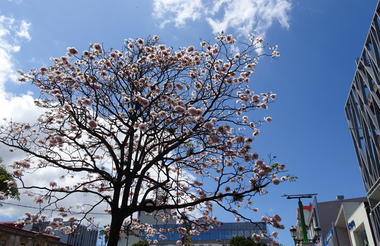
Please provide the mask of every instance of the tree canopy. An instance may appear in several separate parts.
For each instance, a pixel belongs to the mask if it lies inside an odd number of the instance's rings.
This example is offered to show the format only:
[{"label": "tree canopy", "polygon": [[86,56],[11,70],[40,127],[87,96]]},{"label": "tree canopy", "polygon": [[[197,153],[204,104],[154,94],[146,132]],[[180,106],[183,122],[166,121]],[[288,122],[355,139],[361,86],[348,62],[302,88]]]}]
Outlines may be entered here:
[{"label": "tree canopy", "polygon": [[[129,39],[121,50],[113,49],[107,50],[100,44],[93,44],[81,54],[73,47],[68,48],[65,56],[52,59],[53,65],[21,74],[20,81],[33,84],[40,92],[40,97],[34,103],[45,111],[35,122],[24,123],[9,121],[0,128],[0,142],[10,147],[24,152],[26,157],[13,163],[13,175],[19,179],[23,189],[32,189],[36,201],[43,208],[54,206],[59,208],[63,217],[70,216],[73,207],[65,207],[62,201],[78,194],[90,194],[95,198],[91,205],[86,205],[83,217],[73,216],[70,221],[91,220],[88,213],[102,205],[111,216],[108,245],[117,245],[121,226],[129,226],[135,230],[144,231],[148,237],[159,234],[161,238],[166,237],[150,225],[140,223],[133,215],[141,211],[150,212],[156,211],[164,222],[173,219],[182,224],[186,223],[191,226],[190,232],[185,228],[179,227],[178,232],[196,234],[220,223],[212,214],[215,205],[234,215],[237,220],[253,221],[241,212],[242,207],[257,210],[253,205],[254,195],[267,193],[266,186],[288,180],[286,176],[279,177],[285,166],[279,163],[261,158],[253,149],[252,143],[260,133],[259,126],[273,120],[269,115],[255,120],[252,111],[266,108],[276,97],[275,93],[269,92],[257,93],[250,88],[250,79],[262,57],[278,57],[277,47],[265,47],[263,39],[253,38],[239,43],[230,35],[220,34],[214,43],[202,41],[199,47],[189,46],[175,50],[159,42],[158,36],[147,39]],[[49,184],[41,185],[23,182],[25,177],[41,170],[59,170],[64,180],[73,177],[73,181],[67,182],[52,175]],[[280,216],[265,217],[261,220],[277,228],[282,228]],[[67,232],[75,229],[64,227]],[[270,52],[258,54],[262,50]]]},{"label": "tree canopy", "polygon": [[132,246],[149,246],[149,243],[146,241],[141,240],[138,242],[133,244]]},{"label": "tree canopy", "polygon": [[[4,198],[8,197],[16,199],[19,199],[19,192],[17,186],[16,181],[13,176],[9,173],[7,172],[6,168],[2,165],[0,164],[0,201],[1,200],[6,199]],[[2,162],[0,158],[0,163],[1,163]]]},{"label": "tree canopy", "polygon": [[235,236],[231,239],[230,244],[232,246],[264,246],[264,244],[256,243],[254,242],[252,238],[247,238],[243,236]]}]

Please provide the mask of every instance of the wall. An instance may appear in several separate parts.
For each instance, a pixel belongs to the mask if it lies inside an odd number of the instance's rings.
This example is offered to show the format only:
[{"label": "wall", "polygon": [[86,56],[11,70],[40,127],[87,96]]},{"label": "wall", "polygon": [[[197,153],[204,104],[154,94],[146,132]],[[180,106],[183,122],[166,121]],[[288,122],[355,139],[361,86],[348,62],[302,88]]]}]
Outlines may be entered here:
[{"label": "wall", "polygon": [[356,210],[348,219],[348,223],[354,222],[355,225],[350,229],[349,227],[349,234],[352,242],[352,246],[362,246],[364,245],[359,242],[358,236],[358,232],[362,226],[362,229],[364,226],[365,233],[366,233],[369,245],[375,245],[371,231],[370,224],[368,216],[366,212],[365,204],[363,202]]}]

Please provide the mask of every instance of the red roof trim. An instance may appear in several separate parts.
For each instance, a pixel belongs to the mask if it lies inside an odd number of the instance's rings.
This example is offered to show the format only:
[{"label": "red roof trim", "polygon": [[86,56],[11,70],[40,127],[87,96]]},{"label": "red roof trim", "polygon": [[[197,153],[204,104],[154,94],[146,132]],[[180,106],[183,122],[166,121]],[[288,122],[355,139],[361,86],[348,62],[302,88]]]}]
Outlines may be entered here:
[{"label": "red roof trim", "polygon": [[55,239],[60,239],[60,237],[48,234],[42,233],[37,232],[20,228],[21,225],[18,224],[14,222],[0,222],[0,226],[6,227],[14,229],[25,232],[30,233],[44,235],[42,236],[49,237]]}]

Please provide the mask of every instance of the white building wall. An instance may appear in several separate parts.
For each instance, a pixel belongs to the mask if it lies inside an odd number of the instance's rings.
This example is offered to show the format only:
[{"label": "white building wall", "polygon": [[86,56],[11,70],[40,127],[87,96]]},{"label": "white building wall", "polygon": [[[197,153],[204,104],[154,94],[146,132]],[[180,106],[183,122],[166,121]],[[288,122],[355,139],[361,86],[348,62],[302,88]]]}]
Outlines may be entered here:
[{"label": "white building wall", "polygon": [[369,245],[375,245],[371,231],[370,224],[368,216],[366,212],[365,204],[361,203],[360,205],[351,216],[347,219],[347,224],[354,222],[354,226],[351,228],[349,228],[349,235],[351,239],[352,246],[364,246],[364,245],[359,238],[358,232],[363,226],[366,233]]}]

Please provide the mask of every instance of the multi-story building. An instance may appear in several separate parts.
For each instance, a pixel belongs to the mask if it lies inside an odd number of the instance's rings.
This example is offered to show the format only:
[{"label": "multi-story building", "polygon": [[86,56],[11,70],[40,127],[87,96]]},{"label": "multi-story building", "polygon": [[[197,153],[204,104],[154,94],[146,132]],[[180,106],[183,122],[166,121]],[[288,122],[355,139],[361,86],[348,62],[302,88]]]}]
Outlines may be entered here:
[{"label": "multi-story building", "polygon": [[[148,239],[145,234],[139,231],[132,231],[122,234],[117,246],[130,246],[139,241],[156,240],[158,241],[157,245],[162,246],[176,246],[176,242],[179,240],[190,240],[192,246],[225,246],[229,245],[230,240],[235,236],[251,237],[253,233],[263,234],[267,234],[267,225],[263,222],[254,222],[256,223],[243,222],[223,223],[219,226],[216,226],[208,231],[202,232],[198,235],[193,235],[188,238],[184,239],[177,229],[181,227],[186,227],[186,225],[178,224],[172,218],[164,222],[161,217],[155,213],[150,213],[140,212],[138,216],[141,223],[151,225],[158,231],[163,229],[163,233],[159,233],[165,237],[161,239],[158,235]],[[262,245],[269,245],[269,239],[262,239]]]},{"label": "multi-story building", "polygon": [[321,245],[326,246],[364,246],[375,245],[367,211],[368,203],[366,202],[366,198],[364,198],[346,199],[318,203],[318,211],[321,223],[322,237]]},{"label": "multi-story building", "polygon": [[380,22],[379,18],[380,12],[380,1],[375,11],[369,31],[361,55],[356,64],[356,70],[345,108],[348,123],[354,144],[364,183],[370,208],[370,218],[374,233],[376,244],[380,246]]},{"label": "multi-story building", "polygon": [[374,240],[367,212],[368,204],[365,197],[349,199],[344,199],[344,196],[338,196],[336,200],[323,202],[319,202],[315,199],[307,206],[303,206],[305,223],[307,230],[307,236],[310,240],[309,244],[302,243],[302,232],[299,213],[298,211],[297,224],[293,235],[298,243],[297,245],[339,246],[365,246],[374,245]]},{"label": "multi-story building", "polygon": [[[260,234],[262,233],[267,234],[267,227],[266,223],[262,222],[251,223],[249,222],[232,222],[230,223],[224,223],[209,230],[196,235],[191,236],[191,245],[198,246],[225,246],[229,245],[231,239],[235,236],[251,237],[254,232]],[[184,227],[184,225],[176,224],[168,224],[164,225],[160,225],[154,226],[158,229],[162,228],[166,231],[162,233],[165,237],[165,239],[161,239],[157,236],[153,238],[158,240],[158,245],[165,246],[175,246],[178,239],[179,240],[183,240],[180,234],[176,229],[179,227]],[[174,233],[168,233],[166,230],[170,228],[174,229]],[[269,245],[269,241],[263,240],[262,245]]]}]

